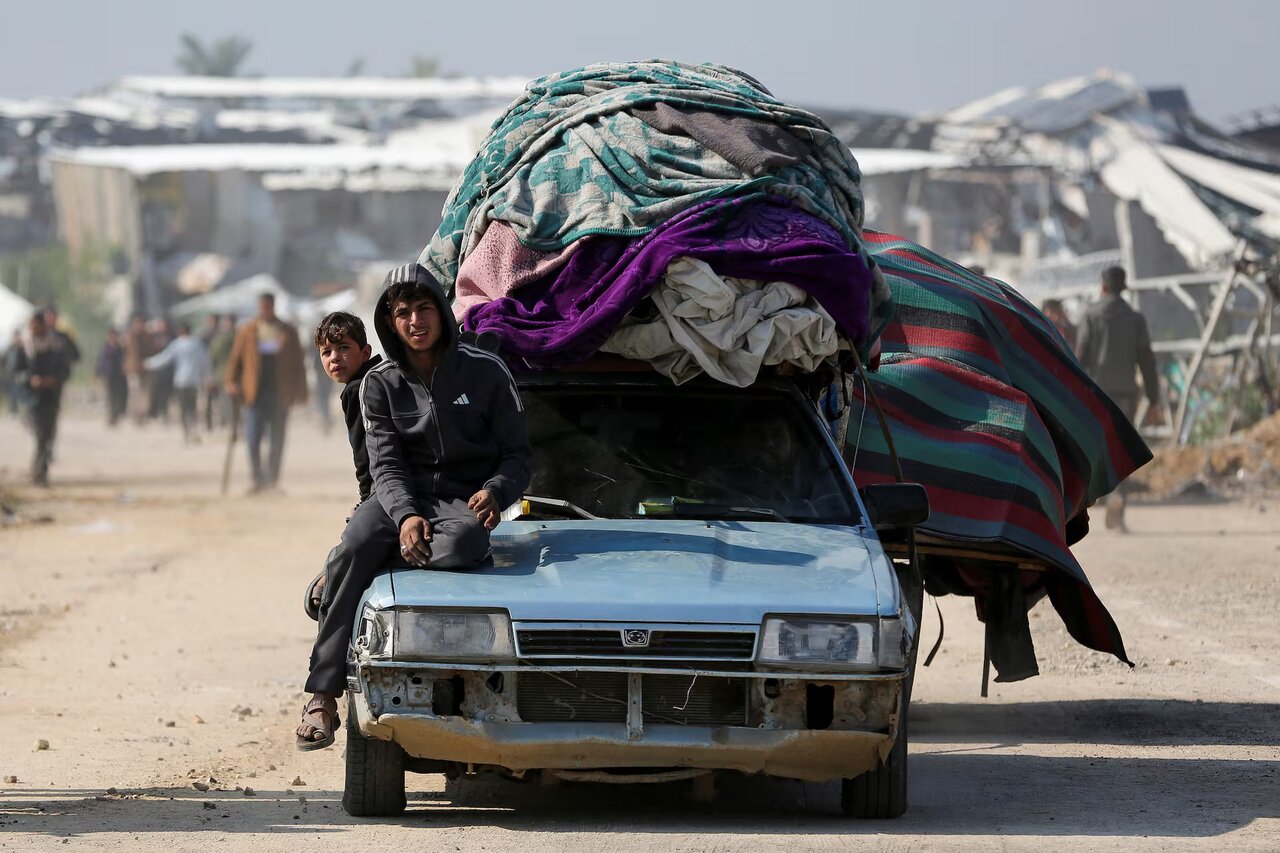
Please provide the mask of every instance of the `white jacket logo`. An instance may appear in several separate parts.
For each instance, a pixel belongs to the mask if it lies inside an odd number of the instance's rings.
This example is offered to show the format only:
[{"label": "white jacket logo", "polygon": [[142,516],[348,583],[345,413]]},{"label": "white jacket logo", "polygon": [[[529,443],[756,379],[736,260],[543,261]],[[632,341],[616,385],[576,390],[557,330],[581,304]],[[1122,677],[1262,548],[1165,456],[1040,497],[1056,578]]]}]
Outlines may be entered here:
[{"label": "white jacket logo", "polygon": [[454,405],[469,405],[470,401],[465,393],[461,395],[454,401]]}]

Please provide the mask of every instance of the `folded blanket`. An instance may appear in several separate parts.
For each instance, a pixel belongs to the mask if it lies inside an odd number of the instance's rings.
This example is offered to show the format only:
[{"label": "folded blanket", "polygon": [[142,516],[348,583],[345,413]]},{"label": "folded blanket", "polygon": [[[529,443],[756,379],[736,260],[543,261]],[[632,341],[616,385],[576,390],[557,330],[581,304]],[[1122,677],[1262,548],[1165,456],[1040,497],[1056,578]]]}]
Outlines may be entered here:
[{"label": "folded blanket", "polygon": [[782,282],[762,282],[719,276],[706,262],[681,257],[670,264],[666,275],[651,295],[659,316],[648,322],[630,317],[606,342],[601,350],[647,362],[678,385],[704,372],[722,383],[744,388],[755,381],[762,367],[789,364],[805,372],[813,371],[826,358],[836,354],[838,343],[835,322],[801,288]]}]

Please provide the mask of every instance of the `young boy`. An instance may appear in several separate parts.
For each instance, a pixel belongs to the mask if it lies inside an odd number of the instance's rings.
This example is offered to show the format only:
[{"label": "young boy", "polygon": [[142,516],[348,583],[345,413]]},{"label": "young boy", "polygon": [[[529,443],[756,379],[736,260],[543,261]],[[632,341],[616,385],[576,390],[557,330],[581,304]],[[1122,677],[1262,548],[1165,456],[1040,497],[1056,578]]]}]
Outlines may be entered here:
[{"label": "young boy", "polygon": [[389,272],[375,315],[375,329],[388,358],[366,374],[358,389],[375,498],[363,502],[354,513],[327,563],[328,581],[306,689],[311,695],[297,730],[297,748],[308,751],[332,745],[338,720],[337,701],[345,692],[346,654],[359,602],[373,577],[400,558],[400,565],[437,569],[457,569],[477,567],[488,557],[490,532],[499,524],[501,510],[518,500],[528,484],[532,460],[522,404],[513,378],[499,356],[461,342],[443,288],[424,267],[411,263]]},{"label": "young boy", "polygon": [[[382,360],[381,356],[373,355],[363,322],[355,315],[337,310],[324,317],[315,330],[314,341],[325,373],[334,381],[345,386],[340,395],[340,401],[351,447],[359,491],[358,506],[373,494],[364,426],[360,411],[359,388],[364,375]],[[304,603],[307,614],[318,621],[326,580],[327,571],[322,571],[309,585]]]}]

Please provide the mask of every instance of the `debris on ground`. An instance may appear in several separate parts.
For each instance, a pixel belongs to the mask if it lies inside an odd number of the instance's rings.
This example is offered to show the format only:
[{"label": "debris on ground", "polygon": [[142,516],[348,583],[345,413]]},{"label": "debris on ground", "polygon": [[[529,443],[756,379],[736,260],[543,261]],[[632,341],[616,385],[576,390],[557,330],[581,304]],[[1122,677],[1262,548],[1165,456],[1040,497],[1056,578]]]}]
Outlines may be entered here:
[{"label": "debris on ground", "polygon": [[1276,413],[1243,431],[1207,444],[1191,446],[1156,448],[1154,460],[1133,475],[1131,479],[1145,487],[1150,499],[1190,502],[1197,499],[1216,500],[1251,488],[1268,488],[1280,486],[1280,413]]},{"label": "debris on ground", "polygon": [[37,739],[33,745],[33,751],[46,751],[50,749],[49,741],[45,739]]}]

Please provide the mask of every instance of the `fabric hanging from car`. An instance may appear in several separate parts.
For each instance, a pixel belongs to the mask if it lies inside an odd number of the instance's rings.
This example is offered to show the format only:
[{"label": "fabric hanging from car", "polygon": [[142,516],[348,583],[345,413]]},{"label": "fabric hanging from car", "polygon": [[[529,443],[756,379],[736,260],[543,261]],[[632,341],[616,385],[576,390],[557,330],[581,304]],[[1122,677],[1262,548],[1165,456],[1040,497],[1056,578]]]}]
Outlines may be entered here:
[{"label": "fabric hanging from car", "polygon": [[[909,241],[868,230],[864,241],[892,289],[897,315],[881,337],[881,363],[868,377],[885,410],[906,478],[926,485],[932,513],[920,530],[953,539],[1008,544],[1059,569],[1044,579],[1049,596],[1075,639],[1126,660],[1121,635],[1067,544],[1067,524],[1152,456],[1133,425],[1084,372],[1056,328],[1023,297],[1004,284],[973,273]],[[845,449],[858,485],[894,480],[893,468],[871,410],[857,445]],[[857,382],[851,387],[856,402],[864,396]]]}]

